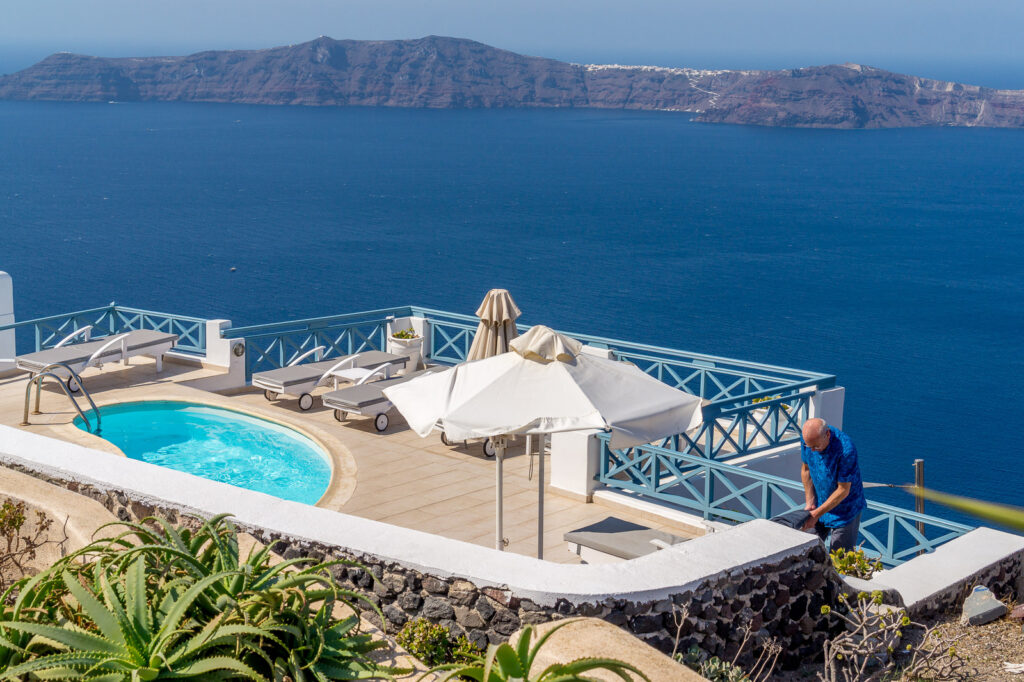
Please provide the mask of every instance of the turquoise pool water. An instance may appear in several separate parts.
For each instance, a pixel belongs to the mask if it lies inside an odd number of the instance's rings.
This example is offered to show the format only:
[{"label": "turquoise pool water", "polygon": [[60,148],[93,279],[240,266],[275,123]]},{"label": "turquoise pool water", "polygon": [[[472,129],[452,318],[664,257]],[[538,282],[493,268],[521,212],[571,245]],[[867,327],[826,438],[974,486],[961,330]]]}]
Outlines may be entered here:
[{"label": "turquoise pool water", "polygon": [[[293,501],[315,504],[328,488],[331,473],[328,456],[319,446],[301,433],[273,422],[225,409],[187,402],[151,401],[101,407],[102,428],[100,436],[120,448],[128,457]],[[86,426],[79,417],[74,424],[85,431]]]}]

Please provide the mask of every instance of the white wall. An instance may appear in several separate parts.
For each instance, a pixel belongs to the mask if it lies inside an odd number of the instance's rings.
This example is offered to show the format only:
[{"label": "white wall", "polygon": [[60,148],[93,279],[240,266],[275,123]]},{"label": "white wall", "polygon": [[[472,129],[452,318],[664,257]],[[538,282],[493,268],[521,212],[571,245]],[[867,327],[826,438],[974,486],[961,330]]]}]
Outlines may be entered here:
[{"label": "white wall", "polygon": [[756,521],[693,540],[632,561],[601,565],[557,564],[269,496],[5,426],[0,426],[0,464],[14,465],[63,480],[84,482],[103,490],[122,490],[141,502],[207,515],[229,512],[242,527],[260,528],[302,540],[316,541],[346,549],[356,556],[372,556],[432,575],[464,578],[479,586],[500,586],[544,606],[553,606],[560,597],[575,604],[599,602],[607,598],[625,598],[635,601],[655,601],[695,587],[722,574],[805,554],[818,539],[767,521]]},{"label": "white wall", "polygon": [[[0,326],[11,324],[15,323],[13,300],[13,280],[8,273],[0,271]],[[16,356],[15,339],[15,330],[0,332],[0,373],[13,369],[15,363],[8,361]]]}]

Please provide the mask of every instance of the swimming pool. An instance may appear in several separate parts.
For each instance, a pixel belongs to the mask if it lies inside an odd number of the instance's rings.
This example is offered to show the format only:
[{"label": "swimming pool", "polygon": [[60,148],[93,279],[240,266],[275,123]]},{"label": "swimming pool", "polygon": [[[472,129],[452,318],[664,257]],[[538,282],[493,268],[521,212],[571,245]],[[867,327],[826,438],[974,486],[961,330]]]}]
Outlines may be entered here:
[{"label": "swimming pool", "polygon": [[[270,421],[231,410],[195,403],[172,401],[145,401],[101,407],[102,429],[98,435],[120,448],[127,457],[294,501],[315,504],[325,492],[331,480],[331,466],[327,453],[309,438],[297,431]],[[88,426],[77,417],[74,425],[86,431]]]}]

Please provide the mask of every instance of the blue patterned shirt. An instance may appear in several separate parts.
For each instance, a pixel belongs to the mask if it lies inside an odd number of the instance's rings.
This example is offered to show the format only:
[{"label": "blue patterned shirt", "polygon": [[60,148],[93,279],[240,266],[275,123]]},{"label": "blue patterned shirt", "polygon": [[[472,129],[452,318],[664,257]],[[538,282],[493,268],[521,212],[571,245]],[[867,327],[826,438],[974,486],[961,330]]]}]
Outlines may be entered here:
[{"label": "blue patterned shirt", "polygon": [[845,433],[829,425],[830,437],[829,444],[822,452],[818,452],[801,443],[801,459],[808,466],[815,491],[817,506],[822,505],[837,488],[839,482],[850,482],[851,486],[849,494],[842,502],[820,518],[820,522],[827,528],[837,528],[847,525],[867,507],[857,457],[856,447]]}]

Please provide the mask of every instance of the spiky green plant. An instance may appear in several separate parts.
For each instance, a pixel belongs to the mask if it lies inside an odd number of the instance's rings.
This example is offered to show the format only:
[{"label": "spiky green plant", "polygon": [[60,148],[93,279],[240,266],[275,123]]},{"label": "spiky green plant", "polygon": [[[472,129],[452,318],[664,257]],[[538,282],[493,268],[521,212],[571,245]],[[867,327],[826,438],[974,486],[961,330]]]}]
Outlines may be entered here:
[{"label": "spiky green plant", "polygon": [[92,544],[58,562],[46,572],[17,584],[17,597],[0,622],[0,679],[15,679],[30,674],[39,679],[149,680],[200,677],[207,679],[344,680],[388,677],[403,671],[382,669],[369,655],[384,644],[360,633],[355,602],[367,598],[338,584],[329,569],[337,564],[358,565],[353,562],[318,562],[304,558],[273,564],[270,546],[252,550],[244,561],[239,558],[237,531],[224,515],[205,521],[194,531],[153,518],[131,525],[122,534]]},{"label": "spiky green plant", "polygon": [[536,671],[535,660],[546,641],[566,623],[552,628],[531,645],[535,629],[531,626],[524,627],[515,646],[508,643],[489,646],[485,655],[467,663],[459,663],[437,666],[426,674],[437,673],[445,680],[464,678],[479,682],[590,682],[595,679],[584,675],[589,672],[601,670],[612,672],[626,682],[634,682],[631,674],[649,682],[649,678],[633,665],[616,659],[591,657],[578,659],[567,663],[556,663]]}]

